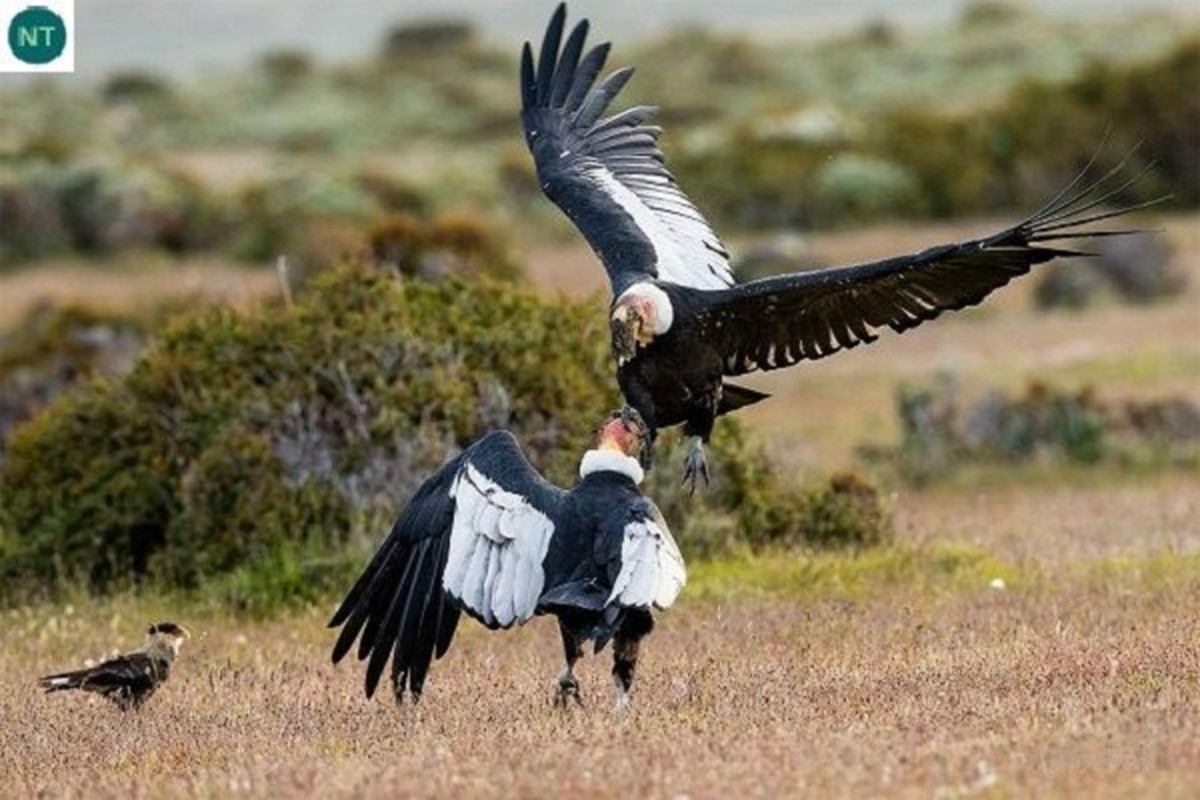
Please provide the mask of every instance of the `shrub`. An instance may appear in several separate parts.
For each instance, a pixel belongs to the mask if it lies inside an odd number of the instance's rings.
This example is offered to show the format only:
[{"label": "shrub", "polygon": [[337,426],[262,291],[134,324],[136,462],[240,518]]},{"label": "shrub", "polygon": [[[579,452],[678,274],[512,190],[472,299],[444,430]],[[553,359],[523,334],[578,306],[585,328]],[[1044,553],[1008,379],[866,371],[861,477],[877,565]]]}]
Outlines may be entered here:
[{"label": "shrub", "polygon": [[655,466],[648,478],[646,490],[664,512],[686,557],[693,558],[713,557],[746,548],[756,552],[771,549],[866,547],[890,541],[893,532],[891,516],[877,490],[866,479],[854,474],[837,475],[827,479],[805,479],[801,476],[782,474],[763,446],[749,439],[737,419],[725,418],[716,430],[707,455],[713,480],[709,488],[689,497],[679,480],[686,444],[676,432],[666,434],[655,455]]},{"label": "shrub", "polygon": [[172,95],[171,89],[167,82],[160,76],[141,71],[125,71],[115,73],[106,79],[100,89],[100,96],[110,103],[138,103],[164,100]]},{"label": "shrub", "polygon": [[832,208],[831,213],[843,218],[868,218],[889,211],[897,212],[915,205],[918,199],[917,182],[914,176],[903,167],[879,158],[846,153],[836,156],[817,171],[814,181],[817,191]]},{"label": "shrub", "polygon": [[475,37],[475,29],[469,21],[451,18],[430,18],[405,23],[392,28],[386,35],[382,48],[382,55],[388,59],[404,59],[462,48],[472,42]]},{"label": "shrub", "polygon": [[1022,19],[1026,16],[1026,9],[1019,4],[1008,0],[970,0],[963,7],[959,16],[959,24],[964,28],[980,28],[1011,24]]},{"label": "shrub", "polygon": [[[379,212],[374,198],[357,182],[328,176],[318,178],[306,175],[287,175],[243,189],[238,204],[238,226],[234,248],[237,255],[248,260],[268,262],[280,255],[289,254],[304,237],[305,231],[315,222],[330,224],[363,224]],[[304,265],[313,270],[325,267],[328,263]]]},{"label": "shrub", "polygon": [[290,91],[303,83],[312,75],[314,67],[312,58],[306,51],[291,49],[282,49],[269,52],[260,57],[258,64],[261,72],[271,87],[277,91]]},{"label": "shrub", "polygon": [[97,312],[73,306],[36,308],[17,324],[12,334],[0,344],[0,464],[5,458],[7,437],[18,426],[66,390],[95,375],[118,375],[128,371],[144,341],[153,313],[138,317]]},{"label": "shrub", "polygon": [[276,307],[251,317],[217,309],[171,325],[124,379],[95,381],[66,397],[14,434],[0,480],[6,511],[20,536],[4,572],[22,575],[21,588],[81,579],[99,590],[153,575],[184,587],[256,563],[340,547],[356,536],[378,537],[398,505],[448,454],[495,426],[512,426],[540,465],[559,480],[568,480],[597,420],[614,405],[603,316],[587,305],[551,302],[483,280],[470,283],[451,277],[437,284],[402,280],[377,270],[350,268],[319,277],[291,311]]},{"label": "shrub", "polygon": [[1189,463],[1197,458],[1196,445],[1200,443],[1200,407],[1183,398],[1102,400],[1090,386],[1071,392],[1034,380],[1017,396],[991,390],[970,404],[962,402],[959,384],[950,376],[942,376],[926,385],[903,385],[896,391],[901,438],[895,448],[862,448],[865,455],[889,459],[903,478],[916,485],[942,477],[961,466],[972,463],[1023,464],[1039,459],[1089,464],[1104,461],[1119,463]]},{"label": "shrub", "polygon": [[1034,287],[1034,305],[1041,309],[1065,309],[1080,310],[1094,303],[1109,288],[1104,276],[1085,259],[1067,259],[1051,263],[1039,270],[1040,276]]},{"label": "shrub", "polygon": [[423,221],[406,213],[380,219],[368,232],[367,250],[376,264],[388,266],[404,276],[437,279],[453,274],[468,277],[486,276],[504,280],[515,280],[523,276],[523,270],[509,255],[506,249],[489,224],[477,217],[463,214],[441,216],[431,221]]},{"label": "shrub", "polygon": [[1095,255],[1087,258],[1073,259],[1050,265],[1036,287],[1035,302],[1039,308],[1080,308],[1088,305],[1107,292],[1126,302],[1143,303],[1180,295],[1188,286],[1188,273],[1173,260],[1173,249],[1170,243],[1160,232],[1138,232],[1131,235],[1100,240],[1087,246]]},{"label": "shrub", "polygon": [[33,160],[10,169],[0,168],[0,245],[0,260],[21,260],[68,251],[99,255],[120,249],[161,247],[176,252],[210,246],[222,233],[223,222],[211,198],[195,181],[159,168],[150,163],[76,162],[65,165]]}]

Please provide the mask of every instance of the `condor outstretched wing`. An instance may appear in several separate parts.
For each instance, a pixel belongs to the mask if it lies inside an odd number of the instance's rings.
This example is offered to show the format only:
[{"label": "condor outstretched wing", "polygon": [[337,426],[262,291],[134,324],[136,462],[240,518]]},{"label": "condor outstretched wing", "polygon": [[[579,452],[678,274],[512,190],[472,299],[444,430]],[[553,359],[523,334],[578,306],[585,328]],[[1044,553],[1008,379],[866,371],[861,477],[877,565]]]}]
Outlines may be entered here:
[{"label": "condor outstretched wing", "polygon": [[372,696],[388,659],[392,658],[392,678],[398,697],[407,685],[418,696],[432,659],[446,653],[462,609],[493,629],[527,621],[534,613],[544,585],[543,562],[565,493],[543,480],[525,459],[513,435],[501,430],[484,437],[448,463],[422,485],[401,515],[392,531],[330,621],[330,627],[343,626],[332,655],[336,664],[359,639],[358,658],[369,658],[365,682],[366,696]]},{"label": "condor outstretched wing", "polygon": [[596,85],[610,47],[605,43],[583,53],[589,22],[578,23],[559,52],[565,20],[565,5],[558,6],[544,36],[536,70],[530,45],[524,45],[521,64],[522,120],[542,188],[582,232],[606,267],[615,297],[638,280],[654,279],[699,289],[721,289],[734,283],[725,249],[701,214],[681,191],[667,168],[657,144],[661,129],[647,124],[656,110],[642,105],[605,118],[600,117],[633,74],[632,67],[618,70]]},{"label": "condor outstretched wing", "polygon": [[695,309],[692,334],[715,344],[724,357],[725,375],[781,368],[805,359],[816,359],[875,340],[884,326],[901,333],[945,312],[978,304],[990,293],[1038,264],[1063,256],[1082,254],[1052,246],[1055,242],[1123,234],[1131,231],[1099,231],[1086,228],[1087,224],[1125,214],[1159,201],[1102,212],[1096,208],[1137,180],[1140,174],[1115,186],[1110,185],[1120,166],[1093,183],[1078,189],[1087,169],[1041,210],[1014,227],[985,238],[931,248],[920,253],[867,264],[766,278],[718,292],[673,291],[680,300]]}]

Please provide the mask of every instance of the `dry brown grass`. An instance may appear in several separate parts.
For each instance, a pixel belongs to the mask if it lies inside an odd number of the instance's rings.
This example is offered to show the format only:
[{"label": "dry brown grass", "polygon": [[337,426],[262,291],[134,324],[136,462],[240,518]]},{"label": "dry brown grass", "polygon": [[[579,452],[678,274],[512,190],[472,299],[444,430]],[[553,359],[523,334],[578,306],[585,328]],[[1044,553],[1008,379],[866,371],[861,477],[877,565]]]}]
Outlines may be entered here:
[{"label": "dry brown grass", "polygon": [[934,796],[1189,797],[1200,782],[1200,595],[1195,577],[1162,583],[1129,574],[1113,580],[1076,579],[1047,588],[973,589],[919,599],[897,594],[860,602],[693,604],[663,617],[645,649],[633,713],[614,711],[606,657],[583,664],[586,707],[562,712],[550,707],[550,684],[558,666],[557,633],[544,619],[514,633],[493,636],[472,625],[433,672],[427,697],[417,709],[360,697],[361,669],[329,666],[321,614],[309,613],[239,630],[225,619],[187,620],[200,630],[170,683],[139,714],[123,715],[88,697],[38,694],[32,678],[123,639],[137,624],[127,619],[34,616],[13,619],[0,665],[0,782],[6,796],[394,796],[519,797]]}]

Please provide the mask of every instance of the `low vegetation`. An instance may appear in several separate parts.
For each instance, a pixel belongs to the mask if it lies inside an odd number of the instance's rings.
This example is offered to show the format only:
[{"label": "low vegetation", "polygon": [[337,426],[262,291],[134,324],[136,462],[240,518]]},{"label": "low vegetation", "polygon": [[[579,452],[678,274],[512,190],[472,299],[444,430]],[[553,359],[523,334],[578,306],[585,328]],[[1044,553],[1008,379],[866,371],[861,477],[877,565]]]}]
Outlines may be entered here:
[{"label": "low vegetation", "polygon": [[[0,508],[16,532],[0,552],[0,575],[9,601],[79,587],[100,592],[146,584],[219,594],[235,607],[264,612],[282,603],[321,597],[346,584],[420,482],[449,456],[492,428],[508,427],[520,438],[534,463],[559,483],[569,483],[597,424],[619,403],[611,378],[604,318],[591,302],[548,300],[477,272],[469,282],[452,269],[432,280],[409,277],[438,252],[462,252],[477,260],[491,247],[472,228],[444,226],[431,231],[396,222],[382,231],[373,261],[315,276],[293,306],[275,305],[246,315],[219,308],[181,317],[160,330],[127,372],[93,378],[65,394],[13,434],[0,473]],[[783,547],[870,546],[888,540],[891,522],[874,487],[856,475],[806,483],[777,475],[765,452],[732,423],[722,428],[713,447],[715,490],[692,504],[677,485],[681,448],[672,436],[663,443],[648,491],[662,503],[690,556]]]},{"label": "low vegetation", "polygon": [[[26,263],[70,252],[101,257],[116,251],[152,249],[173,253],[218,252],[261,264],[283,254],[324,267],[362,244],[370,227],[389,215],[484,214],[540,230],[544,222],[531,164],[520,143],[513,89],[516,72],[513,54],[493,49],[464,24],[443,20],[400,27],[389,34],[377,55],[358,63],[326,68],[297,50],[270,52],[240,75],[178,83],[139,72],[116,74],[97,90],[13,88],[3,95],[12,113],[0,145],[0,264]],[[1149,165],[1147,176],[1112,201],[1133,202],[1172,192],[1180,206],[1200,203],[1200,150],[1194,134],[1200,114],[1192,89],[1200,79],[1200,41],[1186,38],[1186,27],[1145,19],[1110,27],[1096,22],[1095,40],[1072,28],[1070,55],[1045,65],[1030,45],[1030,18],[989,14],[958,29],[913,38],[870,35],[861,42],[768,46],[706,32],[682,31],[624,54],[641,68],[628,99],[662,105],[673,170],[721,229],[836,226],[885,217],[931,217],[1032,209],[1073,176],[1111,134],[1099,166],[1107,168],[1138,141],[1143,145],[1132,166]],[[954,87],[975,75],[991,75],[989,90],[957,94]],[[962,70],[963,61],[996,58],[995,69]],[[1148,28],[1140,38],[1126,35],[1128,25]]]},{"label": "low vegetation", "polygon": [[1132,303],[1149,303],[1181,295],[1189,286],[1189,274],[1178,262],[1169,240],[1158,232],[1144,232],[1091,243],[1087,248],[1095,255],[1049,264],[1038,282],[1034,295],[1036,307],[1079,309],[1109,298]]},{"label": "low vegetation", "polygon": [[1156,399],[1104,399],[1089,387],[1070,392],[1039,381],[1030,383],[1022,394],[1011,395],[995,390],[968,401],[954,376],[944,375],[927,384],[902,386],[895,398],[902,439],[894,448],[866,447],[863,452],[869,459],[891,463],[905,480],[918,485],[946,475],[966,464],[1025,464],[1050,461],[1086,464],[1106,462],[1122,465],[1200,465],[1200,407],[1187,397],[1167,397]]},{"label": "low vegetation", "polygon": [[93,377],[122,375],[130,369],[151,330],[166,312],[155,310],[136,315],[104,313],[78,306],[46,306],[33,309],[0,344],[0,464],[4,462],[7,439],[16,428],[64,392]]}]

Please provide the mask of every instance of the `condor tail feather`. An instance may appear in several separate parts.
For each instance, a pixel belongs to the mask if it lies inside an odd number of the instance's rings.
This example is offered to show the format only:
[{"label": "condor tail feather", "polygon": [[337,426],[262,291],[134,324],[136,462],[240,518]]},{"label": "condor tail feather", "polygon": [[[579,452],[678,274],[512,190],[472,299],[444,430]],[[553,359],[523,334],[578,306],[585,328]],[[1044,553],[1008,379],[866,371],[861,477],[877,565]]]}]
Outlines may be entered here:
[{"label": "condor tail feather", "polygon": [[722,389],[722,394],[717,414],[722,415],[756,403],[769,397],[767,393],[734,384],[724,383]]}]

